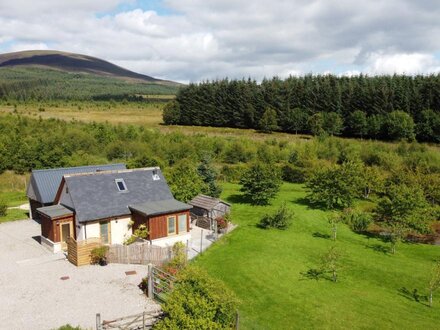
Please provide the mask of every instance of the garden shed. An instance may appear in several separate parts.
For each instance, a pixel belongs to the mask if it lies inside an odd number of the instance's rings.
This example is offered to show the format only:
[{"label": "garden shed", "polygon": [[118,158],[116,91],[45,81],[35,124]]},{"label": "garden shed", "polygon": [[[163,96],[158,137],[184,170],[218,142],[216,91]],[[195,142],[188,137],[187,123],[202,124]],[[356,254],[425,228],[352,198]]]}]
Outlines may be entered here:
[{"label": "garden shed", "polygon": [[206,195],[200,194],[191,200],[188,204],[193,206],[191,213],[197,217],[202,217],[207,218],[213,220],[219,217],[221,217],[230,212],[230,204],[217,198],[211,197]]}]

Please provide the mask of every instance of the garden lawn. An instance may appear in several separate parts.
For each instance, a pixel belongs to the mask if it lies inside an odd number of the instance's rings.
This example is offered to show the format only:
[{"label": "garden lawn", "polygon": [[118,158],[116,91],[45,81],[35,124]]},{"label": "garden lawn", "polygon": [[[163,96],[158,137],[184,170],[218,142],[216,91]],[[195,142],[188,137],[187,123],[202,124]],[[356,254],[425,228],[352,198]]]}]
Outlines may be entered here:
[{"label": "garden lawn", "polygon": [[[339,274],[339,281],[335,283],[325,279],[315,280],[305,278],[301,273],[319,265],[321,255],[335,243],[324,235],[332,235],[325,212],[310,208],[304,200],[306,193],[302,185],[285,184],[270,207],[252,206],[244,202],[240,196],[239,185],[225,184],[222,197],[233,204],[232,219],[239,227],[216,243],[202,255],[195,260],[196,264],[206,269],[213,276],[223,280],[237,295],[241,301],[240,310],[240,329],[302,329],[306,328],[323,329],[432,329],[440,327],[440,291],[434,297],[434,308],[428,307],[425,302],[416,302],[410,293],[417,289],[419,294],[425,294],[434,260],[440,258],[440,247],[417,244],[400,244],[395,255],[388,254],[388,244],[380,240],[351,232],[346,225],[339,225],[336,246],[343,254],[343,268]],[[263,214],[276,209],[284,201],[297,214],[291,228],[285,231],[273,229],[269,230],[260,229],[256,225]]]}]

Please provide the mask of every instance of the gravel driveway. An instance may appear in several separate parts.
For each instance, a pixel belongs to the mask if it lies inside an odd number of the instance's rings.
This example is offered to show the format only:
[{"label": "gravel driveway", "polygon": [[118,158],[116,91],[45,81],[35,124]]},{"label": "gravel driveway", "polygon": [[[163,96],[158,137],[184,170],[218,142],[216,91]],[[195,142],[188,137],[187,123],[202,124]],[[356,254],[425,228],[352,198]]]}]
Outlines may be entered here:
[{"label": "gravel driveway", "polygon": [[[79,325],[85,328],[95,328],[95,314],[100,312],[103,320],[110,320],[114,318],[140,313],[144,310],[153,310],[159,308],[156,304],[147,298],[137,287],[142,277],[146,276],[147,270],[146,266],[136,265],[111,264],[105,267],[97,266],[89,266],[75,267],[66,260],[63,254],[53,254],[40,245],[37,240],[40,233],[40,225],[31,219],[0,224],[0,329],[53,329],[68,323],[75,326]],[[125,272],[135,270],[137,275],[126,275]],[[68,280],[60,280],[65,276],[69,276]]]}]

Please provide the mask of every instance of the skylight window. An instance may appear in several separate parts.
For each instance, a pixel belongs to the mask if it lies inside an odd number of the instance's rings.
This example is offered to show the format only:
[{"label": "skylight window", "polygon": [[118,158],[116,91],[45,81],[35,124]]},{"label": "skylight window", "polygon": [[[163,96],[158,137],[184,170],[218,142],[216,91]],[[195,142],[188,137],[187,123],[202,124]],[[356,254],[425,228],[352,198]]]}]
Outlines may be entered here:
[{"label": "skylight window", "polygon": [[159,180],[160,180],[160,176],[158,175],[157,170],[153,170],[153,172],[152,177],[154,181]]},{"label": "skylight window", "polygon": [[115,182],[119,191],[122,192],[123,192],[127,191],[127,187],[123,179],[116,179]]}]

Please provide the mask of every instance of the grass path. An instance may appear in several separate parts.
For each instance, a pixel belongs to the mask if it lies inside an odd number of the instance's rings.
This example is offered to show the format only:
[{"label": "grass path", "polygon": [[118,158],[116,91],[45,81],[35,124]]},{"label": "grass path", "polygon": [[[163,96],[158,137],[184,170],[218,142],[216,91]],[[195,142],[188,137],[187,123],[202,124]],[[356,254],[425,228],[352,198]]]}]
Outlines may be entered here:
[{"label": "grass path", "polygon": [[[336,245],[343,254],[344,269],[340,273],[340,280],[337,284],[326,280],[306,280],[300,273],[317,266],[321,255],[334,243],[330,239],[319,237],[331,233],[324,211],[309,209],[304,202],[305,192],[301,185],[284,184],[278,197],[270,207],[255,207],[241,202],[238,185],[226,184],[222,197],[233,203],[232,218],[240,227],[214,245],[203,255],[196,260],[197,264],[207,269],[210,274],[223,280],[236,292],[242,302],[240,309],[241,325],[242,329],[302,329],[306,328],[321,329],[438,329],[440,322],[440,294],[434,297],[434,309],[416,301],[403,288],[411,292],[416,288],[420,294],[425,294],[430,270],[435,259],[440,257],[440,247],[405,243],[399,246],[396,255],[387,254],[388,245],[380,240],[353,233],[345,225],[340,225]],[[296,212],[296,219],[293,225],[286,231],[260,229],[255,226],[261,216],[269,210],[276,209],[284,200]]]}]

